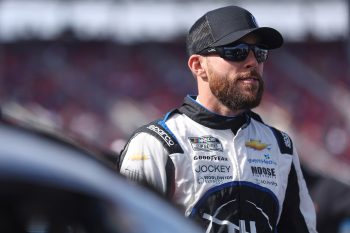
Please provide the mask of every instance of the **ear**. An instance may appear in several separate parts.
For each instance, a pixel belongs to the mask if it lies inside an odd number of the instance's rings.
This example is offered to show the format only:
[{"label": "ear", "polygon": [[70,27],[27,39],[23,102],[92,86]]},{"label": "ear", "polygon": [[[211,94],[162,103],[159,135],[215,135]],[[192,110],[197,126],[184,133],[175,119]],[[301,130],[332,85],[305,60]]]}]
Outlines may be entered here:
[{"label": "ear", "polygon": [[203,57],[199,55],[193,54],[195,55],[191,55],[188,60],[188,66],[192,72],[195,76],[197,78],[199,77],[203,79],[207,79],[206,71]]}]

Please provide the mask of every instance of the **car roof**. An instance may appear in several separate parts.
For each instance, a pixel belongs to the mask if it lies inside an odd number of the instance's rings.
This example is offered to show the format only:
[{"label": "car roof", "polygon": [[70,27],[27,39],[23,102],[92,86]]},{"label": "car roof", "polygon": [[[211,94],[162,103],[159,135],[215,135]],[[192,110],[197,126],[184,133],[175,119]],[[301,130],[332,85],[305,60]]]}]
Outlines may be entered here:
[{"label": "car roof", "polygon": [[[104,201],[110,203],[110,207],[122,209],[126,216],[132,216],[133,222],[137,223],[143,231],[135,231],[138,232],[198,232],[197,228],[180,214],[171,205],[149,191],[129,182],[121,176],[104,160],[89,150],[74,143],[72,140],[44,127],[39,127],[34,124],[28,124],[24,123],[2,114],[0,121],[0,184],[4,183],[27,184],[33,184],[37,187],[44,187],[65,192],[75,193]],[[149,224],[157,221],[157,224]]]}]

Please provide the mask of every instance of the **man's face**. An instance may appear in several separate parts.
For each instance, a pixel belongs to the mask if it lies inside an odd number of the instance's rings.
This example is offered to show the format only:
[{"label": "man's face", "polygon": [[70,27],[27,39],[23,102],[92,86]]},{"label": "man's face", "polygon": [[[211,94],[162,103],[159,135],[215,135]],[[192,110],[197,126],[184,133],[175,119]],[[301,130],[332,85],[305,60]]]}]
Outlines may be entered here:
[{"label": "man's face", "polygon": [[[216,56],[207,56],[207,72],[210,90],[213,94],[220,102],[231,110],[234,111],[253,108],[258,106],[261,101],[264,89],[264,83],[262,78],[263,68],[263,63],[258,63],[252,51],[250,51],[248,56],[244,61],[238,62],[227,61],[220,57]],[[250,44],[256,44],[256,39],[252,36],[247,36],[241,41]]]}]

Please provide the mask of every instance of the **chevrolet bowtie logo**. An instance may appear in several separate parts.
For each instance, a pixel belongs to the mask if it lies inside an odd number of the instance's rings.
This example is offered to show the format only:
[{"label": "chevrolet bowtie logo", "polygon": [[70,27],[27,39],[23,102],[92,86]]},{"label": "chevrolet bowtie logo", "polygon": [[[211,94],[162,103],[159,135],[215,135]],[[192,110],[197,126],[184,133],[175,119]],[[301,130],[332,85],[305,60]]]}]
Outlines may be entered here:
[{"label": "chevrolet bowtie logo", "polygon": [[136,161],[148,160],[149,158],[150,157],[146,155],[136,154],[135,155],[131,155],[129,158],[129,160]]},{"label": "chevrolet bowtie logo", "polygon": [[245,146],[253,149],[261,151],[262,150],[268,147],[270,144],[261,143],[261,141],[259,140],[254,140],[250,139],[252,140],[245,142]]}]

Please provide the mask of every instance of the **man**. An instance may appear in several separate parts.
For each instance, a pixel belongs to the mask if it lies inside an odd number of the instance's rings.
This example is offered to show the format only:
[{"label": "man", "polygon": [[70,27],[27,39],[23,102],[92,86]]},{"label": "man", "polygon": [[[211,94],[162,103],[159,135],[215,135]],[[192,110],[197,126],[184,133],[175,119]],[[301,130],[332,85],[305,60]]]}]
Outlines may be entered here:
[{"label": "man", "polygon": [[268,50],[280,47],[283,42],[282,34],[271,28],[258,26],[253,15],[246,10],[235,6],[228,6],[211,11],[202,16],[191,28],[187,36],[188,65],[198,83],[198,96],[186,96],[182,106],[166,114],[164,118],[153,122],[137,130],[122,152],[120,172],[130,179],[146,183],[165,195],[175,204],[182,207],[185,215],[195,220],[208,232],[270,233],[274,232],[293,233],[315,232],[315,211],[303,178],[297,153],[288,135],[263,123],[260,117],[250,110],[259,105],[264,90],[263,67],[268,55]]}]

